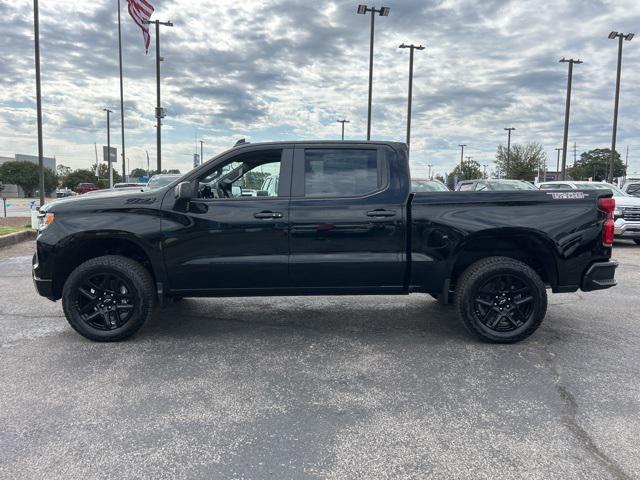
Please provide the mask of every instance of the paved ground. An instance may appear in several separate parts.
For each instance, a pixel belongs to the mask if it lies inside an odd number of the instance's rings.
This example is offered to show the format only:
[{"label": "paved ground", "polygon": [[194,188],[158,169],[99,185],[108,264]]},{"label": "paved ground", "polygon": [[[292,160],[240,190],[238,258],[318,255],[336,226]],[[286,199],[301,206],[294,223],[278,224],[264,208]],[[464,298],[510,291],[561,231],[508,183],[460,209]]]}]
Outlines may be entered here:
[{"label": "paved ground", "polygon": [[0,478],[266,478],[281,479],[528,478],[551,479],[640,478],[640,408],[640,248],[630,244],[616,246],[615,257],[620,260],[619,287],[603,293],[552,295],[548,316],[540,330],[530,340],[511,346],[485,345],[470,339],[452,312],[425,296],[187,300],[159,313],[132,341],[116,344],[93,344],[71,331],[58,305],[37,297],[29,278],[32,242],[0,250]]}]

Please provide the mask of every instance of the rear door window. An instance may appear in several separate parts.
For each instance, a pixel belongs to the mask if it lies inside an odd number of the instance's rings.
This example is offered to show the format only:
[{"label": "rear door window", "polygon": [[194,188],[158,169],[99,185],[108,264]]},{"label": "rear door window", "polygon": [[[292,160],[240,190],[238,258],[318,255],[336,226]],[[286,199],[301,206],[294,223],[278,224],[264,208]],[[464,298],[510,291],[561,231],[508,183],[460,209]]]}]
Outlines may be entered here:
[{"label": "rear door window", "polygon": [[374,149],[305,149],[304,158],[304,197],[343,197],[360,196],[372,193],[384,187],[384,175],[382,175],[381,161],[378,155],[378,151]]}]

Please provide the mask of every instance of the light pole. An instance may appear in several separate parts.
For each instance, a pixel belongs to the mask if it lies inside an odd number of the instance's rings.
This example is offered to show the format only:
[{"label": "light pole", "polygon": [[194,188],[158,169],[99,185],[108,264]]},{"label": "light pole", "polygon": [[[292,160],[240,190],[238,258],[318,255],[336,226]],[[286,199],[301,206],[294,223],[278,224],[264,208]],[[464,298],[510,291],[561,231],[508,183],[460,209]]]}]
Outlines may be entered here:
[{"label": "light pole", "polygon": [[557,165],[555,181],[559,179],[558,176],[560,172],[560,152],[563,151],[563,148],[555,148],[555,149],[557,152]]},{"label": "light pole", "polygon": [[486,180],[487,176],[486,170],[488,165],[486,164],[484,164],[483,167],[483,176]]},{"label": "light pole", "polygon": [[623,33],[612,31],[607,38],[612,39],[618,39],[617,75],[616,80],[615,98],[614,105],[614,113],[613,124],[612,139],[611,156],[609,170],[608,180],[611,184],[613,181],[614,159],[616,146],[617,126],[618,117],[619,99],[620,91],[621,73],[622,55],[623,39],[630,42],[634,36],[634,33],[623,34]]},{"label": "light pole", "polygon": [[203,147],[204,141],[202,140],[200,140],[200,164],[202,165],[204,161],[203,158]]},{"label": "light pole", "polygon": [[156,46],[156,90],[157,102],[155,114],[157,121],[157,173],[161,173],[161,130],[162,120],[165,116],[164,110],[161,106],[160,74],[160,62],[164,60],[160,55],[160,25],[173,27],[173,25],[171,21],[163,22],[156,20],[152,21],[148,20],[143,20],[145,24],[155,24]]},{"label": "light pole", "polygon": [[404,49],[408,48],[410,51],[409,74],[408,93],[408,102],[407,125],[406,142],[409,152],[410,148],[410,140],[411,122],[412,100],[413,67],[414,54],[414,50],[424,50],[425,47],[421,45],[415,45],[413,44],[407,45],[403,43],[398,48]]},{"label": "light pole", "polygon": [[371,14],[370,48],[369,63],[369,81],[368,104],[367,138],[367,140],[370,140],[371,134],[371,124],[372,102],[372,89],[373,67],[374,30],[375,20],[375,14],[377,13],[381,16],[388,16],[390,11],[390,7],[382,7],[378,9],[374,7],[369,7],[366,5],[360,4],[357,8],[357,14],[365,15],[370,12]]},{"label": "light pole", "polygon": [[462,170],[464,154],[464,147],[468,145],[465,144],[460,144],[457,146],[461,147],[460,164],[461,172]]},{"label": "light pole", "polygon": [[351,122],[345,119],[344,119],[343,120],[339,120],[335,121],[342,124],[341,129],[341,139],[344,140],[345,124],[345,123],[349,123]]},{"label": "light pole", "polygon": [[102,110],[105,111],[107,115],[107,157],[109,176],[109,188],[113,188],[113,169],[111,160],[110,143],[110,113],[114,113],[110,109],[106,108]]},{"label": "light pole", "polygon": [[429,179],[433,178],[431,176],[431,172],[432,164],[428,164],[427,167],[428,165],[428,177]]},{"label": "light pole", "polygon": [[509,128],[504,128],[505,131],[508,131],[508,140],[507,155],[507,159],[505,169],[505,173],[508,179],[509,174],[510,160],[510,150],[511,136],[511,132],[516,129],[513,127],[507,127]]},{"label": "light pole", "polygon": [[38,151],[39,181],[39,195],[40,205],[41,207],[45,204],[44,179],[43,146],[42,117],[41,84],[40,59],[39,32],[39,11],[38,0],[34,0],[34,18],[35,62],[36,86],[37,121]]},{"label": "light pole", "polygon": [[568,135],[570,109],[571,93],[572,84],[573,66],[575,64],[579,64],[584,63],[580,60],[568,59],[562,58],[559,63],[569,63],[568,71],[567,92],[566,99],[564,132],[563,141],[562,170],[561,179],[565,181],[566,171],[566,159]]}]

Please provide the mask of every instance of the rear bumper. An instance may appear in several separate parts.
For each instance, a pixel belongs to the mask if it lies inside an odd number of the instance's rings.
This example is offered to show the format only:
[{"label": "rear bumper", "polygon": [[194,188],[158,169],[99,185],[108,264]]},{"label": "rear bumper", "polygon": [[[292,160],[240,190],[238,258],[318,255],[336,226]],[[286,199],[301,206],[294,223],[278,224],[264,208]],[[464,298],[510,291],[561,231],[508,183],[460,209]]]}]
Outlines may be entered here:
[{"label": "rear bumper", "polygon": [[616,268],[618,267],[618,263],[614,261],[604,261],[602,262],[595,262],[588,268],[583,277],[581,287],[582,291],[589,291],[605,289],[615,286],[617,282],[614,277]]},{"label": "rear bumper", "polygon": [[51,300],[55,300],[53,292],[53,281],[50,279],[44,279],[39,277],[38,273],[39,265],[37,259],[37,255],[34,255],[32,261],[32,277],[36,290],[38,294]]}]

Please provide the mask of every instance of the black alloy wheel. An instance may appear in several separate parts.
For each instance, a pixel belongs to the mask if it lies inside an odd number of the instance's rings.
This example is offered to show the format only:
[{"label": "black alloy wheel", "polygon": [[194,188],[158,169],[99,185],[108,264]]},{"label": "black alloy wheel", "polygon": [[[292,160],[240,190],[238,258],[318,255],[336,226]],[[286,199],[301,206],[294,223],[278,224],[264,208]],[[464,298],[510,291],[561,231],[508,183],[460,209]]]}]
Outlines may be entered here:
[{"label": "black alloy wheel", "polygon": [[537,272],[521,261],[505,257],[490,257],[473,263],[462,273],[455,287],[456,305],[459,315],[469,331],[484,341],[499,343],[512,343],[522,340],[532,334],[539,326],[546,315],[547,303],[546,287]]},{"label": "black alloy wheel", "polygon": [[75,307],[78,314],[83,321],[93,328],[100,330],[112,330],[123,326],[131,319],[135,306],[135,298],[132,293],[133,289],[130,282],[114,272],[101,272],[86,277],[77,291]]},{"label": "black alloy wheel", "polygon": [[499,274],[489,278],[476,292],[474,300],[475,304],[474,314],[479,322],[488,329],[497,333],[512,332],[529,322],[534,312],[533,305],[534,298],[531,287],[523,280],[516,275],[508,274]]},{"label": "black alloy wheel", "polygon": [[104,342],[124,340],[136,333],[146,320],[151,317],[156,300],[156,294],[153,278],[148,270],[138,262],[130,258],[114,255],[105,255],[88,260],[77,267],[66,279],[62,294],[63,309],[68,322],[78,333],[91,340]]}]

